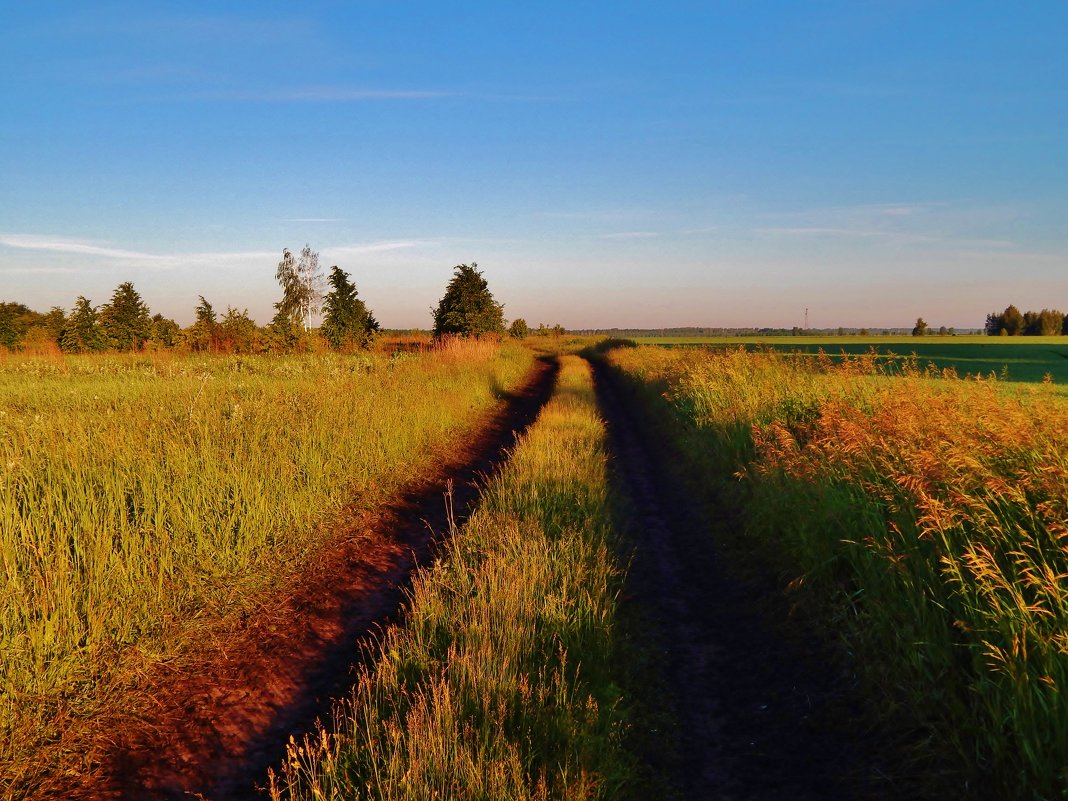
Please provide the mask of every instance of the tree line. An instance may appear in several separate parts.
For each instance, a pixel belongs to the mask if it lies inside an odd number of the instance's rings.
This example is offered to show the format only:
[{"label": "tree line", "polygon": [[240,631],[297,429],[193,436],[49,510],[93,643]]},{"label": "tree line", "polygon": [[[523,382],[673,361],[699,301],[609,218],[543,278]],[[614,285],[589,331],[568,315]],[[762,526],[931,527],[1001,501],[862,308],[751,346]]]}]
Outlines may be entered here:
[{"label": "tree line", "polygon": [[[194,322],[186,328],[160,314],[153,315],[131,282],[122,282],[114,291],[110,301],[96,308],[87,297],[79,296],[69,312],[57,306],[42,314],[16,302],[0,302],[0,345],[12,350],[52,343],[68,354],[184,347],[193,351],[219,351],[239,353],[289,352],[310,349],[317,337],[338,351],[370,348],[382,328],[359,294],[349,274],[335,265],[325,278],[320,271],[318,254],[306,245],[297,256],[285,248],[274,275],[282,290],[282,298],[274,304],[275,313],[269,325],[259,327],[246,310],[228,306],[221,316],[202,294],[194,311]],[[484,277],[475,264],[457,266],[441,300],[431,311],[434,336],[525,336],[530,332],[525,321],[517,318],[506,331],[502,304],[495,300]],[[311,316],[323,312],[319,329],[310,328]]]},{"label": "tree line", "polygon": [[1010,305],[1001,313],[994,312],[987,315],[985,329],[987,334],[993,336],[1045,336],[1068,335],[1068,316],[1056,309],[1043,309],[1039,312],[1029,311],[1021,313],[1016,306]]}]

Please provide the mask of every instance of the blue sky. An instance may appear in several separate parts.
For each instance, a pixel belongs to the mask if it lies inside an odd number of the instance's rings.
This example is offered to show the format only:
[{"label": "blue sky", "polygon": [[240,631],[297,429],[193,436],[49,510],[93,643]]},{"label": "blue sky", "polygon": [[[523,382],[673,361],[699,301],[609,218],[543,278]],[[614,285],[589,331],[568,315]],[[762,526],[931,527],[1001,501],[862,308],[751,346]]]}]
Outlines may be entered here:
[{"label": "blue sky", "polygon": [[324,267],[342,266],[384,326],[425,328],[455,264],[477,261],[509,317],[570,326],[800,326],[807,306],[812,326],[908,326],[920,315],[934,326],[981,327],[986,313],[1012,302],[1023,308],[1068,307],[1068,2],[942,2],[464,3],[377,2],[239,3],[18,3],[1,0],[4,56],[0,88],[0,299],[69,308],[79,294],[104,303],[120,281],[132,280],[150,307],[188,325],[199,294],[268,322],[280,293],[273,274],[283,247],[317,249]]}]

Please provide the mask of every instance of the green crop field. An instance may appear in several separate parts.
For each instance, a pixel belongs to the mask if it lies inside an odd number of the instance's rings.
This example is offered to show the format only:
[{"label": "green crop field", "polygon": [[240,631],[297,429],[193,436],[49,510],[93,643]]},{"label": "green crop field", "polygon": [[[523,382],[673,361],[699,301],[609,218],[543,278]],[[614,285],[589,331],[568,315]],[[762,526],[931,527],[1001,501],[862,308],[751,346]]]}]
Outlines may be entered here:
[{"label": "green crop field", "polygon": [[923,368],[929,363],[940,369],[954,369],[960,376],[996,374],[1000,379],[1015,382],[1041,382],[1048,375],[1054,383],[1068,385],[1068,337],[994,337],[978,336],[941,337],[883,336],[789,337],[663,337],[636,338],[635,342],[672,347],[702,347],[719,348],[737,346],[753,349],[767,348],[788,352],[816,353],[821,350],[832,355],[843,353],[858,355],[874,350],[887,360],[915,355]]}]

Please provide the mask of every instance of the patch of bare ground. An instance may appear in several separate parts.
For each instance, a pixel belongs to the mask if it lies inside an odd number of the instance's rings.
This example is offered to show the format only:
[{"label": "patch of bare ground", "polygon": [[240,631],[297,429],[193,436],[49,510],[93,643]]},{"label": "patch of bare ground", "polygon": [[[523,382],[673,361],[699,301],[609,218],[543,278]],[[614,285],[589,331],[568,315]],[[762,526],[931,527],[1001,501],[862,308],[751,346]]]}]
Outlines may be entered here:
[{"label": "patch of bare ground", "polygon": [[551,393],[559,367],[555,360],[541,358],[526,383],[514,393],[504,393],[493,415],[471,435],[456,442],[447,459],[428,474],[414,478],[399,497],[375,509],[350,513],[339,525],[331,541],[277,591],[261,599],[259,612],[213,626],[211,635],[137,681],[129,706],[95,722],[97,733],[86,742],[67,745],[84,749],[90,767],[66,778],[54,778],[33,797],[104,801],[201,798],[234,801],[261,797],[268,769],[283,758],[287,741],[311,731],[317,719],[328,720],[332,700],[346,694],[354,679],[353,666],[380,628],[397,613],[414,567],[432,557],[434,533],[448,530],[450,512],[444,499],[450,491],[454,513],[461,519],[477,501],[479,484],[499,466],[519,433],[531,424]]},{"label": "patch of bare ground", "polygon": [[647,697],[639,702],[639,724],[633,743],[650,767],[650,784],[667,798],[733,801],[845,801],[910,797],[890,785],[884,774],[886,751],[880,734],[867,725],[855,680],[834,648],[814,637],[794,619],[783,586],[767,573],[741,563],[737,552],[724,544],[724,533],[739,524],[730,508],[708,509],[687,492],[680,467],[623,380],[612,369],[594,359],[596,390],[613,449],[612,478],[625,505],[622,523],[634,548],[624,603],[630,607],[651,653]]}]

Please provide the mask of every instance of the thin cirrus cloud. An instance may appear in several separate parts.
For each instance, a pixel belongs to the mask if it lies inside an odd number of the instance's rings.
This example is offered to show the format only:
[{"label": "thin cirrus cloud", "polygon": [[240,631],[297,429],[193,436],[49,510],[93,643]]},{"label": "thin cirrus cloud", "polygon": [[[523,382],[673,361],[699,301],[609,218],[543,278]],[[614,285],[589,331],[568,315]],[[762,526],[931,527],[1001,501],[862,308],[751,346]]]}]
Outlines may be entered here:
[{"label": "thin cirrus cloud", "polygon": [[405,241],[389,241],[361,244],[354,244],[335,246],[323,248],[323,252],[332,257],[358,256],[364,254],[376,253],[415,248],[432,243],[426,240],[407,240]]},{"label": "thin cirrus cloud", "polygon": [[615,232],[602,234],[597,238],[608,240],[628,240],[654,238],[660,235],[656,232],[650,231],[625,231],[621,232]]},{"label": "thin cirrus cloud", "polygon": [[75,254],[126,260],[154,261],[163,258],[156,255],[102,246],[88,242],[50,236],[19,234],[0,234],[0,245],[15,249]]},{"label": "thin cirrus cloud", "polygon": [[755,233],[773,236],[803,237],[862,238],[873,238],[900,244],[928,244],[941,243],[958,246],[995,249],[1010,248],[1015,246],[1014,242],[1004,239],[961,237],[916,233],[894,230],[855,228],[840,228],[809,226],[797,227],[768,227],[755,229]]},{"label": "thin cirrus cloud", "polygon": [[[0,246],[22,250],[78,255],[123,262],[137,262],[142,265],[162,269],[174,269],[195,265],[216,266],[221,267],[237,263],[270,261],[278,259],[278,252],[269,251],[206,252],[174,254],[154,254],[107,246],[81,240],[60,237],[26,234],[0,234]],[[322,248],[323,252],[331,257],[347,257],[416,248],[432,243],[426,240],[401,240],[346,244]],[[37,272],[52,267],[32,270]]]},{"label": "thin cirrus cloud", "polygon": [[[143,266],[164,270],[175,269],[191,265],[224,266],[239,261],[256,261],[277,257],[276,253],[261,251],[229,252],[207,252],[183,254],[155,254],[107,246],[81,240],[59,237],[25,234],[0,234],[0,246],[20,250],[78,255],[123,262],[136,262]],[[42,269],[55,271],[55,267],[45,268],[29,268],[38,273]]]}]

